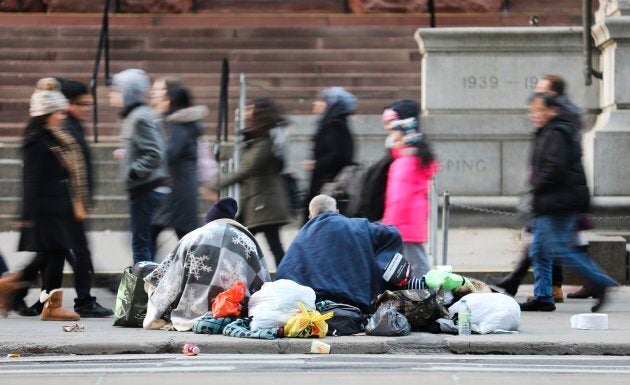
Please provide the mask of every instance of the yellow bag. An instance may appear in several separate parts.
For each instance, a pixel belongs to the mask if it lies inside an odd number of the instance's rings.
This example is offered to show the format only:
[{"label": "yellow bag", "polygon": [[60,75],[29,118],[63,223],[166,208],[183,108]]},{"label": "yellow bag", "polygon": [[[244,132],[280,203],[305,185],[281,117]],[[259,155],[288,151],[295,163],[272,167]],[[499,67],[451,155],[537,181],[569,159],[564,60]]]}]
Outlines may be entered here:
[{"label": "yellow bag", "polygon": [[330,312],[322,315],[316,310],[308,311],[304,305],[300,302],[298,302],[300,309],[297,313],[290,318],[285,326],[284,331],[285,336],[290,337],[307,338],[317,336],[323,339],[326,335],[328,330],[327,320],[333,317],[334,313]]}]

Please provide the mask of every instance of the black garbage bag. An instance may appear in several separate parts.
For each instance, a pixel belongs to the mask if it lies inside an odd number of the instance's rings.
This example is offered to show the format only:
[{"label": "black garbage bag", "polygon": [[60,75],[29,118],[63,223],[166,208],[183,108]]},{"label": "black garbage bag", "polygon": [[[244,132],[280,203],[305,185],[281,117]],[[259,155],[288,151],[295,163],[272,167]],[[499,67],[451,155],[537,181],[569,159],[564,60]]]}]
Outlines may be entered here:
[{"label": "black garbage bag", "polygon": [[135,266],[126,268],[123,273],[117,294],[116,302],[114,312],[114,317],[113,326],[134,327],[142,327],[143,321],[146,315],[147,309],[148,296],[144,289],[144,278],[156,268],[159,264],[151,262],[138,262]]},{"label": "black garbage bag", "polygon": [[384,303],[391,303],[395,306],[396,310],[405,316],[414,331],[427,331],[433,322],[440,318],[449,317],[448,310],[440,302],[437,297],[443,294],[439,291],[423,289],[411,290],[386,291],[377,298],[376,305],[379,306]]},{"label": "black garbage bag", "polygon": [[325,314],[329,312],[333,312],[333,318],[326,321],[328,325],[328,331],[327,335],[334,336],[352,335],[365,332],[365,326],[367,322],[367,319],[359,308],[347,304],[335,303],[331,301],[323,301],[316,304],[316,308],[321,314]]},{"label": "black garbage bag", "polygon": [[370,318],[366,327],[366,334],[374,336],[407,336],[411,331],[411,327],[405,316],[399,313],[393,305],[386,304],[386,305],[379,307],[374,315]]}]

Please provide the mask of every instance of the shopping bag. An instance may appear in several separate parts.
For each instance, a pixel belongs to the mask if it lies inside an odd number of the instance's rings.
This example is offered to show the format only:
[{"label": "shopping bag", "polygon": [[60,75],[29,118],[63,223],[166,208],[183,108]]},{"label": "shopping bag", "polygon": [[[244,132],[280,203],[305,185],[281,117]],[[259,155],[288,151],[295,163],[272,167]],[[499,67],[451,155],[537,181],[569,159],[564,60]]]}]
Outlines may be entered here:
[{"label": "shopping bag", "polygon": [[132,274],[132,267],[127,267],[123,272],[116,299],[113,326],[136,327],[142,327],[144,319],[146,315],[147,309],[148,296],[144,289],[144,282],[142,277]]},{"label": "shopping bag", "polygon": [[247,290],[245,283],[241,281],[237,281],[231,288],[217,295],[212,303],[212,310],[213,318],[238,317],[240,316],[242,307],[240,303],[245,297]]},{"label": "shopping bag", "polygon": [[379,307],[374,315],[370,319],[366,327],[366,334],[376,336],[404,336],[410,334],[411,327],[407,319],[397,311],[395,305],[389,303]]},{"label": "shopping bag", "polygon": [[300,308],[298,312],[291,317],[284,328],[285,336],[303,338],[316,337],[323,338],[326,336],[328,329],[327,320],[333,317],[333,311],[322,315],[317,310],[309,311],[301,302],[297,302]]}]

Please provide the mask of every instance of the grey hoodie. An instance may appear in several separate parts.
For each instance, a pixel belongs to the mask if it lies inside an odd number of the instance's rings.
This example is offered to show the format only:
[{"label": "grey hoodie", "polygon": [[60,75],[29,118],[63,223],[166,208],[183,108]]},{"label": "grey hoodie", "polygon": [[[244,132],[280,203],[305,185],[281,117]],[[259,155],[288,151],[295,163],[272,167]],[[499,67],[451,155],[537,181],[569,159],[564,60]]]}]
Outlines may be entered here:
[{"label": "grey hoodie", "polygon": [[123,120],[121,126],[120,139],[125,150],[125,157],[121,164],[121,176],[127,190],[132,194],[142,194],[148,192],[157,187],[167,185],[168,171],[165,147],[161,133],[152,110],[145,104],[149,90],[150,84],[149,78],[144,71],[137,69],[129,69],[116,74],[113,78],[113,83],[122,94],[124,107],[122,111]]}]

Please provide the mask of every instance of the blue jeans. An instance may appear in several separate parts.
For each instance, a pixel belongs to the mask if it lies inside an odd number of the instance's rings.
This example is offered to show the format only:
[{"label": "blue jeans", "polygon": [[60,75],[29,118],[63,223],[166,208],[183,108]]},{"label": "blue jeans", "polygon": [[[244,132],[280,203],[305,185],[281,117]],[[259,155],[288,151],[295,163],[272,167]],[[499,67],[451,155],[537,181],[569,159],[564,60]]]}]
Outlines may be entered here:
[{"label": "blue jeans", "polygon": [[552,264],[555,259],[568,269],[592,284],[595,294],[601,293],[605,288],[618,285],[615,281],[606,275],[596,263],[585,253],[576,248],[574,244],[578,215],[574,214],[548,215],[535,217],[532,222],[533,238],[529,251],[529,256],[531,260],[534,272],[534,295],[535,301],[553,303],[552,286]]},{"label": "blue jeans", "polygon": [[153,261],[155,256],[156,250],[155,244],[152,240],[151,231],[151,224],[153,216],[163,198],[166,194],[154,191],[151,191],[147,193],[131,196],[129,200],[130,216],[132,239],[132,251],[134,264],[141,261]]}]

